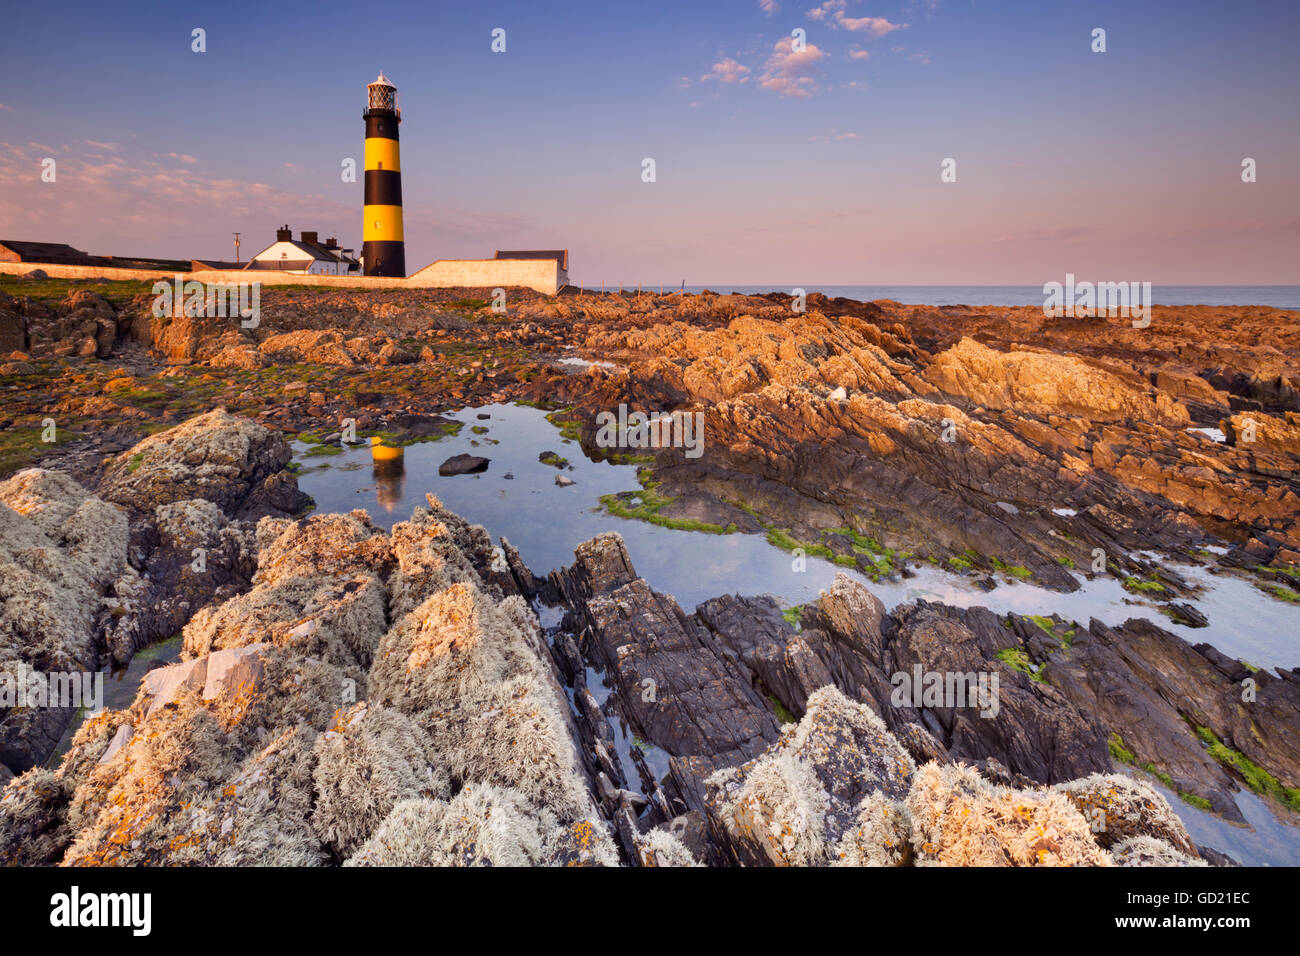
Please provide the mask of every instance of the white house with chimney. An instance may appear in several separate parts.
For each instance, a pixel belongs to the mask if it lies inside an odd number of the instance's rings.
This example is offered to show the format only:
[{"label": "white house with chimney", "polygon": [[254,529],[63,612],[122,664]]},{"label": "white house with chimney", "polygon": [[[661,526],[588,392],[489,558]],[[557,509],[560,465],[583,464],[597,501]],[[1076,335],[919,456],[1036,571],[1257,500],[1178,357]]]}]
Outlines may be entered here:
[{"label": "white house with chimney", "polygon": [[278,271],[288,273],[318,275],[361,275],[360,262],[354,255],[352,249],[341,248],[334,237],[319,241],[317,232],[302,231],[300,240],[294,240],[290,228],[286,225],[277,230],[275,242],[254,256],[244,268],[250,270]]}]

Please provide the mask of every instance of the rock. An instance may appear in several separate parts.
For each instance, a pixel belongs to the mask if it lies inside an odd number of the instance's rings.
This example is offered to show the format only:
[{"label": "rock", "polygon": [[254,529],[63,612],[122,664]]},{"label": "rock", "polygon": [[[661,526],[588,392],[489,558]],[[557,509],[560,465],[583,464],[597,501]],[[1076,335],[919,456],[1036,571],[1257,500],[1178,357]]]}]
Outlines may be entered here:
[{"label": "rock", "polygon": [[959,765],[928,764],[919,769],[905,805],[911,821],[913,847],[920,865],[971,866],[1112,866],[1112,857],[1094,841],[1087,821],[1063,795],[1047,791],[1016,790],[987,783],[973,769]]},{"label": "rock", "polygon": [[[126,516],[61,473],[29,468],[0,483],[0,672],[16,674],[19,665],[44,675],[98,671],[99,648],[95,612],[130,573],[127,561],[128,530]],[[44,762],[55,749],[76,708],[43,706],[23,707],[0,706],[0,762],[18,774]]]},{"label": "rock", "polygon": [[440,465],[438,470],[440,475],[447,476],[482,473],[486,471],[491,459],[465,454],[458,454],[447,459]]},{"label": "rock", "polygon": [[378,355],[378,364],[384,365],[409,364],[418,361],[417,357],[399,347],[393,343],[389,342],[384,344],[380,349]]},{"label": "rock", "polygon": [[753,758],[778,736],[778,723],[767,703],[756,692],[743,666],[702,634],[671,597],[654,592],[636,574],[619,534],[606,533],[579,546],[574,566],[550,575],[551,585],[573,611],[579,630],[588,629],[583,649],[616,692],[612,700],[635,734],[669,753],[671,789],[680,805],[677,810],[703,809],[703,779],[716,769]]},{"label": "rock", "polygon": [[243,343],[226,347],[209,359],[208,364],[214,368],[231,368],[247,370],[261,369],[269,364],[269,360],[250,343]]},{"label": "rock", "polygon": [[617,858],[608,844],[590,839],[597,826],[586,821],[575,826],[564,826],[548,811],[530,806],[516,794],[488,786],[465,787],[452,801],[410,800],[398,805],[371,838],[345,865],[352,866],[502,866],[615,865]]},{"label": "rock", "polygon": [[398,433],[400,440],[405,441],[440,437],[459,424],[455,419],[439,415],[404,414],[392,418],[389,423],[389,428]]},{"label": "rock", "polygon": [[25,323],[22,316],[16,313],[0,308],[0,353],[6,353],[23,350],[27,347]]},{"label": "rock", "polygon": [[158,506],[196,498],[211,501],[230,517],[292,514],[302,509],[308,499],[297,490],[296,479],[284,469],[293,456],[281,434],[218,408],[164,432],[150,436],[128,451],[116,457],[105,469],[98,494],[133,511],[151,511]]},{"label": "rock", "polygon": [[1057,785],[1053,788],[1071,800],[1089,823],[1095,839],[1102,846],[1114,850],[1116,845],[1137,837],[1152,837],[1162,841],[1190,857],[1197,858],[1199,854],[1185,827],[1164,798],[1150,786],[1136,779],[1116,774],[1095,774],[1089,777]]},{"label": "rock", "polygon": [[564,487],[575,485],[575,481],[562,474],[557,474],[555,477],[554,482],[557,486]]},{"label": "rock", "polygon": [[204,657],[150,670],[142,681],[140,693],[151,700],[146,718],[154,716],[169,704],[173,704],[186,692],[201,692],[205,686],[208,660]]},{"label": "rock", "polygon": [[0,858],[76,864],[303,865],[384,863],[613,865],[618,862],[609,825],[599,817],[575,752],[567,702],[554,678],[533,613],[519,596],[504,597],[475,570],[490,559],[490,538],[433,500],[386,534],[363,515],[316,515],[304,522],[265,517],[257,530],[257,573],[252,590],[201,612],[185,627],[184,661],[150,671],[129,711],[109,711],[83,724],[57,774],[23,800],[0,799]]},{"label": "rock", "polygon": [[257,694],[264,671],[261,654],[265,647],[259,643],[240,647],[217,651],[208,656],[206,673],[202,695],[205,702],[220,698],[231,699],[241,695]]},{"label": "rock", "polygon": [[643,836],[633,837],[636,844],[638,865],[648,867],[692,867],[702,865],[691,851],[673,831],[663,828],[655,828]]},{"label": "rock", "polygon": [[1205,861],[1183,853],[1166,842],[1147,836],[1135,836],[1118,843],[1111,851],[1116,865],[1126,867],[1203,867],[1208,865]]},{"label": "rock", "polygon": [[338,366],[347,368],[357,364],[354,355],[344,343],[343,338],[336,330],[298,330],[269,336],[257,347],[261,354],[271,361],[282,364],[302,362]]},{"label": "rock", "polygon": [[926,377],[945,393],[964,396],[981,405],[997,409],[1014,409],[1040,415],[1060,414],[1079,415],[1095,421],[1111,421],[1128,417],[1182,426],[1190,422],[1186,408],[1159,391],[1154,398],[1136,390],[1113,374],[1091,366],[1079,358],[1038,351],[996,352],[969,338],[963,338],[957,345],[937,356]]},{"label": "rock", "polygon": [[1145,620],[1133,619],[1114,629],[1092,620],[1086,630],[1080,630],[1068,650],[1053,656],[1046,678],[1083,712],[1095,714],[1141,767],[1150,764],[1172,778],[1172,789],[1207,799],[1215,812],[1240,823],[1241,816],[1232,795],[1238,787],[1230,773],[1206,751],[1197,727],[1281,780],[1300,781],[1300,746],[1294,732],[1294,715],[1300,711],[1300,685],[1262,670],[1248,676],[1255,682],[1255,699],[1246,710],[1242,705],[1242,665],[1195,646]]},{"label": "rock", "polygon": [[718,640],[738,654],[741,660],[755,675],[763,688],[777,698],[783,706],[798,718],[803,716],[809,695],[834,682],[829,668],[783,618],[779,605],[771,597],[745,598],[734,596],[725,596],[706,601],[697,607],[696,615]]},{"label": "rock", "polygon": [[1207,627],[1209,623],[1208,619],[1196,608],[1192,604],[1177,602],[1170,602],[1164,606],[1173,621],[1190,627],[1199,628]]},{"label": "rock", "polygon": [[[743,865],[826,865],[838,857],[837,847],[864,811],[863,801],[874,796],[893,802],[906,798],[916,766],[871,709],[847,700],[835,687],[825,687],[808,698],[808,711],[800,723],[785,730],[778,741],[758,758],[737,768],[720,771],[708,778],[706,808],[711,835],[727,859]],[[895,849],[890,862],[900,863],[905,859],[906,829],[883,837]],[[888,819],[900,823],[905,818],[896,806],[876,805],[870,815],[873,820]]]},{"label": "rock", "polygon": [[134,729],[131,724],[123,724],[116,731],[104,753],[98,761],[99,765],[110,763],[116,755],[131,739]]}]

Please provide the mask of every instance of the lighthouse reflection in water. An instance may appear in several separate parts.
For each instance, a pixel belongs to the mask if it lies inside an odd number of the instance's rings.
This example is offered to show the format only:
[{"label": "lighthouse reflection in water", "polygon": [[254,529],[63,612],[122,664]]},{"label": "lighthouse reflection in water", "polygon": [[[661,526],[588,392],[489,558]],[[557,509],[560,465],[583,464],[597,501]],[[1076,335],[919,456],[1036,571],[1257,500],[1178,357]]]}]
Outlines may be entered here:
[{"label": "lighthouse reflection in water", "polygon": [[371,438],[371,446],[373,469],[373,477],[375,481],[377,503],[391,514],[402,498],[405,481],[404,448],[386,445],[378,436]]}]

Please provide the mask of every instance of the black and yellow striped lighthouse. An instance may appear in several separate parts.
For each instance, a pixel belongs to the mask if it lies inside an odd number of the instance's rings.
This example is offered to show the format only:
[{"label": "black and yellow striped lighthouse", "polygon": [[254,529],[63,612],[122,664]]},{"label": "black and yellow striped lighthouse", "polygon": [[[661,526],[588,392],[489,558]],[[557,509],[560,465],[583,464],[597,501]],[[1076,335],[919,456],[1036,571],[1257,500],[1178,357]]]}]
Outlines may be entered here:
[{"label": "black and yellow striped lighthouse", "polygon": [[376,81],[368,85],[368,106],[363,116],[365,121],[363,243],[362,251],[365,276],[405,277],[404,242],[398,129],[401,118],[396,101],[396,89],[381,73]]}]

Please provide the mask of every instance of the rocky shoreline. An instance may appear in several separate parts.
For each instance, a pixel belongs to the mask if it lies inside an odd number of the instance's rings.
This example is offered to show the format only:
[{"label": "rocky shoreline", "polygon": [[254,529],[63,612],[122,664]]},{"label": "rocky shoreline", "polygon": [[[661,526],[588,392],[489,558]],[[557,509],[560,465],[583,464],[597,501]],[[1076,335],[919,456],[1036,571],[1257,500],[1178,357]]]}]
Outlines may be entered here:
[{"label": "rocky shoreline", "polygon": [[[25,470],[0,486],[8,545],[2,581],[50,560],[72,595],[29,585],[27,602],[5,601],[5,634],[56,621],[61,647],[11,641],[4,653],[36,668],[122,657],[133,619],[150,616],[154,590],[175,578],[179,533],[166,522],[180,514],[210,542],[227,541],[230,568],[252,569],[246,578],[215,575],[208,593],[191,592],[181,661],[149,671],[132,706],[86,718],[57,768],[43,766],[59,728],[40,735],[10,718],[0,725],[6,755],[27,748],[0,798],[0,861],[12,864],[534,864],[541,865],[818,864],[1198,864],[1223,858],[1195,845],[1167,802],[1141,780],[1114,772],[1107,731],[1143,755],[1189,715],[1225,741],[1259,737],[1249,754],[1287,780],[1294,771],[1294,723],[1300,692],[1295,672],[1264,676],[1248,733],[1234,723],[1232,665],[1141,621],[1113,631],[1095,623],[1062,646],[1033,621],[921,603],[887,613],[869,590],[843,576],[792,626],[771,599],[722,596],[687,614],[639,578],[618,534],[601,535],[580,548],[571,567],[537,577],[503,541],[504,567],[487,532],[446,511],[436,499],[385,534],[363,513],[275,516],[296,489],[291,473],[266,469],[284,456],[282,438],[219,410],[151,438],[108,465],[101,493],[111,499],[147,484],[158,503],[153,517],[92,495],[55,471]],[[990,721],[965,708],[895,706],[888,675],[919,663],[925,670],[999,670],[1000,712]],[[629,781],[614,750],[613,719],[669,755],[669,773]],[[1216,762],[1189,754],[1175,777],[1230,809],[1232,783]],[[1008,664],[1004,650],[1053,658],[1048,683]],[[563,621],[544,631],[531,602],[558,603]],[[586,685],[598,670],[614,692],[602,706]],[[1098,685],[1106,687],[1106,706],[1093,706]]]},{"label": "rocky shoreline", "polygon": [[[914,601],[887,611],[869,587],[845,576],[791,618],[772,598],[722,594],[688,613],[639,577],[620,536],[604,533],[580,546],[571,566],[536,575],[514,550],[433,499],[387,533],[361,512],[313,515],[295,480],[286,436],[337,443],[341,419],[397,445],[439,433],[453,407],[511,399],[552,402],[589,456],[610,457],[595,441],[595,412],[619,405],[703,413],[709,452],[700,459],[657,448],[644,474],[657,520],[768,532],[770,540],[882,576],[906,575],[909,561],[1070,591],[1101,549],[1106,572],[1190,616],[1196,590],[1153,554],[1198,555],[1286,600],[1300,554],[1300,369],[1278,342],[1298,321],[1277,309],[1156,309],[1151,330],[1052,326],[1032,309],[935,309],[813,298],[802,315],[782,296],[523,296],[500,321],[472,299],[446,294],[266,293],[266,320],[254,331],[217,319],[153,320],[142,297],[79,289],[58,300],[3,298],[6,480],[0,482],[0,663],[47,671],[98,671],[180,631],[183,660],[149,671],[132,706],[86,718],[61,763],[49,759],[77,715],[69,708],[10,708],[0,716],[0,861],[8,864],[1075,865],[1227,864],[1224,855],[1196,844],[1145,773],[1193,805],[1241,822],[1233,794],[1245,785],[1274,799],[1283,815],[1300,806],[1300,671],[1255,669],[1138,618],[1112,627]],[[898,703],[896,674],[996,674],[997,715],[943,701]],[[578,371],[557,363],[566,342],[613,364]],[[51,414],[75,439],[34,445],[29,436]],[[542,606],[557,608],[559,624],[541,627]],[[1188,429],[1221,428],[1223,444]]]}]

